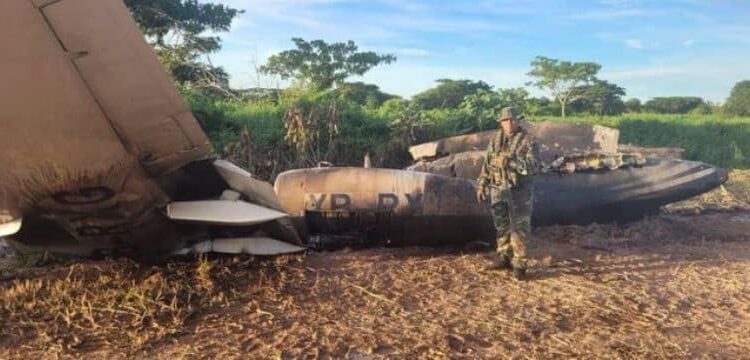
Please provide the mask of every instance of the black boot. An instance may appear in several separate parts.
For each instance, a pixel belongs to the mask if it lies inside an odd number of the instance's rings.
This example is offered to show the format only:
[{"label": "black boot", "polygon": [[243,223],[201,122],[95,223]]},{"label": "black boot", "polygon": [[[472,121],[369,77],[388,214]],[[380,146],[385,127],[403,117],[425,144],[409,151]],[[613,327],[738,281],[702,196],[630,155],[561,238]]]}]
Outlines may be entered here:
[{"label": "black boot", "polygon": [[490,263],[487,267],[488,270],[508,270],[512,269],[511,260],[510,256],[505,253],[501,253],[494,255]]},{"label": "black boot", "polygon": [[527,266],[527,260],[524,258],[519,258],[517,257],[512,259],[512,266],[514,275],[517,280],[526,280]]},{"label": "black boot", "polygon": [[524,266],[517,266],[519,267],[514,267],[513,270],[514,275],[517,280],[526,280],[526,267]]}]

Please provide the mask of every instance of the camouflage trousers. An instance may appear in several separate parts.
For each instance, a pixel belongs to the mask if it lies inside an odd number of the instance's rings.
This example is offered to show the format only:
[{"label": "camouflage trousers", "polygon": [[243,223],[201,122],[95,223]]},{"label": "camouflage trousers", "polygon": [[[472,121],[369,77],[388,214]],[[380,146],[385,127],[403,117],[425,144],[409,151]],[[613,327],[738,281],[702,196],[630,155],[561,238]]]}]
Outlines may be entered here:
[{"label": "camouflage trousers", "polygon": [[[508,191],[500,188],[492,188],[491,197],[491,209],[496,231],[497,249],[498,254],[509,256],[512,260],[513,266],[526,266],[526,249],[525,242],[531,231],[531,220],[533,200],[533,182],[531,177],[523,177],[518,180],[517,186]],[[511,220],[515,228],[515,232],[511,232]]]}]

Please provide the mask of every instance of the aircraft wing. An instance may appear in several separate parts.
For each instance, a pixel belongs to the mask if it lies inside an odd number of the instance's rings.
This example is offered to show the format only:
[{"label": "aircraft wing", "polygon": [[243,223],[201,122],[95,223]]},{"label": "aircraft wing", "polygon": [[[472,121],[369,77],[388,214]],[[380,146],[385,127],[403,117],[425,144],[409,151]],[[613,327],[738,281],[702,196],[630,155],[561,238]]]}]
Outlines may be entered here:
[{"label": "aircraft wing", "polygon": [[17,217],[19,210],[10,204],[26,201],[19,198],[18,190],[28,193],[40,192],[45,183],[33,183],[34,189],[24,189],[23,179],[33,178],[40,179],[39,172],[49,173],[51,182],[73,181],[126,167],[140,166],[150,176],[158,177],[169,173],[194,160],[207,157],[211,150],[210,143],[141,34],[121,0],[7,0],[0,2],[0,42],[4,48],[0,55],[0,151],[0,163],[6,170],[0,177],[6,218]]},{"label": "aircraft wing", "polygon": [[[14,235],[23,245],[80,254],[126,248],[135,253],[165,253],[184,243],[184,233],[193,234],[195,225],[172,221],[166,213],[169,204],[182,204],[183,209],[205,215],[206,209],[228,186],[212,163],[210,143],[142,34],[122,0],[1,0],[0,6],[0,142],[0,236]],[[247,184],[249,176],[230,168],[234,174],[230,178],[250,200],[264,200],[269,205],[278,201],[267,196],[271,186],[257,181]],[[259,224],[283,216],[256,218],[254,214],[238,214],[237,203],[233,208],[223,209],[228,216],[243,216],[244,224]],[[299,237],[283,225],[280,218],[265,233],[278,233],[299,243]],[[268,245],[254,240],[243,247],[244,251]],[[186,207],[184,201],[202,201]]]}]

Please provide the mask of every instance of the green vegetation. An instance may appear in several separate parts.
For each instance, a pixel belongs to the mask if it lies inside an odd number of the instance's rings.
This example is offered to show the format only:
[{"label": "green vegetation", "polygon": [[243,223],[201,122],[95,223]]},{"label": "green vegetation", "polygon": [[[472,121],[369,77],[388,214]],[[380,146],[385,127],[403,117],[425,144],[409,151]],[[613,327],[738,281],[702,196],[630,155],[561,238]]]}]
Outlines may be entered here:
[{"label": "green vegetation", "polygon": [[442,79],[436,80],[437,85],[413,96],[412,100],[417,107],[424,110],[456,108],[462,103],[465,97],[476,93],[479,91],[491,91],[491,86],[482,81]]},{"label": "green vegetation", "polygon": [[706,105],[705,101],[701,98],[697,97],[656,97],[644,103],[643,108],[648,112],[664,114],[687,114],[701,107]]},{"label": "green vegetation", "polygon": [[[286,90],[278,102],[207,101],[200,97],[188,97],[197,117],[219,151],[228,156],[227,145],[240,141],[241,130],[247,126],[252,139],[250,147],[257,161],[249,166],[254,173],[270,178],[279,172],[292,167],[313,166],[320,161],[328,161],[338,165],[360,165],[365,154],[370,153],[375,166],[400,168],[409,164],[411,160],[407,152],[409,146],[439,138],[495,128],[493,110],[503,105],[503,100],[489,99],[486,92],[474,97],[496,105],[470,106],[475,99],[468,97],[460,108],[423,110],[415,107],[413,103],[399,98],[390,99],[378,106],[362,104],[356,99],[350,99],[345,91],[332,90],[318,92],[301,89]],[[681,115],[630,113],[617,116],[570,116],[566,117],[526,115],[530,121],[565,121],[602,125],[617,128],[621,131],[620,142],[651,147],[679,147],[685,149],[684,157],[729,168],[750,168],[750,118],[724,117],[716,115]],[[289,120],[289,109],[296,109],[300,117],[293,125]]]},{"label": "green vegetation", "polygon": [[393,55],[381,55],[371,51],[363,52],[358,52],[358,46],[352,41],[333,43],[329,44],[322,40],[307,41],[300,38],[293,38],[296,49],[285,50],[268,58],[268,63],[260,68],[261,72],[277,75],[284,79],[294,79],[300,84],[308,85],[319,90],[327,89],[340,84],[353,75],[362,75],[379,64],[388,64],[397,60]]},{"label": "green vegetation", "polygon": [[271,56],[261,71],[295,80],[295,86],[284,90],[262,89],[229,90],[227,73],[203,60],[203,56],[220,49],[220,38],[204,35],[205,31],[226,31],[240,11],[221,5],[189,0],[125,0],[128,6],[167,69],[171,73],[218,152],[262,177],[269,178],[288,168],[311,166],[324,161],[339,165],[361,165],[365,154],[369,154],[375,166],[400,168],[410,163],[408,146],[440,138],[495,128],[495,119],[500,108],[511,105],[523,112],[529,120],[573,121],[614,127],[621,130],[621,142],[654,147],[680,147],[685,149],[685,157],[731,168],[750,168],[750,119],[724,115],[750,116],[750,81],[739,82],[723,108],[696,97],[664,97],[642,102],[638,99],[622,100],[627,91],[615,84],[596,78],[601,66],[597,63],[564,61],[540,56],[532,60],[529,75],[535,80],[529,84],[549,92],[552,98],[531,98],[525,88],[495,89],[485,82],[465,79],[440,79],[435,86],[408,100],[382,92],[376,85],[345,81],[351,76],[364,74],[373,67],[395,61],[395,56],[360,51],[354,42],[327,43],[321,40],[308,41],[298,38],[292,39],[296,47]]},{"label": "green vegetation", "polygon": [[566,109],[567,105],[574,101],[585,97],[585,94],[590,90],[590,86],[597,82],[596,76],[601,68],[600,64],[589,62],[574,62],[557,60],[541,56],[537,56],[531,63],[532,69],[527,75],[531,76],[535,80],[527,84],[548,91],[556,101],[560,104],[562,117],[566,117]]},{"label": "green vegetation", "polygon": [[228,74],[220,67],[216,67],[204,61],[205,55],[218,51],[221,47],[220,37],[204,35],[207,31],[216,32],[228,31],[234,18],[243,12],[221,4],[206,3],[195,0],[125,0],[125,4],[130,10],[135,20],[155,50],[161,62],[179,85],[203,90],[207,94],[230,95]]},{"label": "green vegetation", "polygon": [[742,116],[750,116],[750,80],[746,80],[737,83],[733,88],[725,105],[725,110],[727,114]]}]

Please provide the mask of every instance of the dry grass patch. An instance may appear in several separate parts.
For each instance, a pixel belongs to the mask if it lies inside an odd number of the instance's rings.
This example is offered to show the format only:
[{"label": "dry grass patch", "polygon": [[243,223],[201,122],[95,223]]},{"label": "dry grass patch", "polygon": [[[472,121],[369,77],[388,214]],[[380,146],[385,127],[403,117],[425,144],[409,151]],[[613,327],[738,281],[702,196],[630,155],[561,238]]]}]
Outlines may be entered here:
[{"label": "dry grass patch", "polygon": [[278,270],[277,261],[259,263],[250,259],[230,258],[211,260],[201,258],[194,261],[174,262],[161,266],[147,266],[128,260],[89,261],[66,266],[24,269],[15,270],[12,278],[5,278],[0,284],[0,320],[3,330],[0,343],[6,354],[70,355],[105,349],[122,349],[123,354],[133,354],[157,345],[166,338],[180,334],[191,320],[207,310],[227,306],[236,295],[235,286],[251,283]]}]

